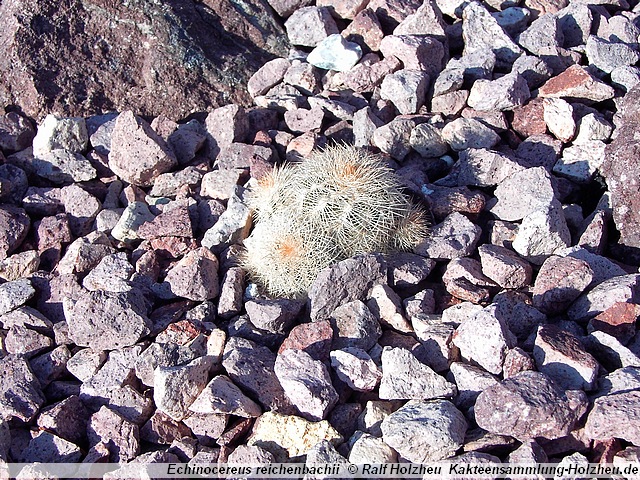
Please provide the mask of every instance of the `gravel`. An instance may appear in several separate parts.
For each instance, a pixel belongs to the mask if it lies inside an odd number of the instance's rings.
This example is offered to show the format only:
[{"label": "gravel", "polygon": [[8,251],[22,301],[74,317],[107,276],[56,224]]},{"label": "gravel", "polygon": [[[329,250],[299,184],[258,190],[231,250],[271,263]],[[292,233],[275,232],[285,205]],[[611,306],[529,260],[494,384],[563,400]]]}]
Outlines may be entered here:
[{"label": "gravel", "polygon": [[[0,113],[0,411],[0,459],[35,462],[148,462],[157,461],[253,463],[294,462],[427,462],[451,459],[461,462],[629,462],[640,457],[640,254],[637,148],[640,88],[637,13],[623,2],[592,3],[514,2],[301,2],[267,0],[284,23],[292,53],[259,66],[244,88],[256,105],[227,105],[186,119],[142,118],[133,110],[86,117],[29,119],[8,105]],[[429,233],[411,252],[364,252],[323,269],[302,299],[267,297],[242,268],[243,242],[252,231],[251,190],[276,165],[304,160],[311,150],[337,141],[379,152],[410,194],[434,218]]]}]

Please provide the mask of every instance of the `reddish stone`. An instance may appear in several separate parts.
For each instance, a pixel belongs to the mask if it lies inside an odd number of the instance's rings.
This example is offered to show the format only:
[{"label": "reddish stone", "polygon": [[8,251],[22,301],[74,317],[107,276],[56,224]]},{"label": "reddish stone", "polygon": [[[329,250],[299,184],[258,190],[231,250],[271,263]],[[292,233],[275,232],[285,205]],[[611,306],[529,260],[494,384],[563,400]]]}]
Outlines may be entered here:
[{"label": "reddish stone", "polygon": [[546,133],[547,128],[543,116],[544,111],[542,99],[533,99],[526,104],[513,109],[513,119],[511,123],[511,128],[524,138],[534,135],[542,134]]},{"label": "reddish stone", "polygon": [[284,340],[278,352],[279,354],[288,349],[303,350],[316,360],[328,360],[333,336],[333,332],[329,320],[313,322],[298,325],[291,330],[288,337]]},{"label": "reddish stone", "polygon": [[192,238],[166,236],[168,237],[161,237],[150,240],[150,244],[152,249],[157,251],[159,255],[170,258],[179,258],[183,256],[187,253],[197,248],[197,242]]},{"label": "reddish stone", "polygon": [[193,230],[187,206],[179,206],[159,215],[151,222],[147,222],[140,226],[137,232],[139,237],[143,239],[154,239],[160,237],[182,237],[193,238]]},{"label": "reddish stone", "polygon": [[640,305],[631,303],[617,302],[591,320],[588,327],[593,330],[599,330],[604,332],[617,338],[621,343],[625,344],[634,337],[636,330],[635,324],[640,314]]},{"label": "reddish stone", "polygon": [[368,8],[358,13],[350,24],[342,31],[342,35],[348,41],[358,43],[361,47],[365,47],[372,51],[378,51],[380,43],[384,35],[382,28],[375,13]]},{"label": "reddish stone", "polygon": [[576,64],[569,67],[564,71],[558,75],[548,80],[544,85],[539,88],[539,97],[564,97],[596,101],[602,101],[608,99],[613,98],[614,94],[613,88],[598,80],[594,77],[583,67]]}]

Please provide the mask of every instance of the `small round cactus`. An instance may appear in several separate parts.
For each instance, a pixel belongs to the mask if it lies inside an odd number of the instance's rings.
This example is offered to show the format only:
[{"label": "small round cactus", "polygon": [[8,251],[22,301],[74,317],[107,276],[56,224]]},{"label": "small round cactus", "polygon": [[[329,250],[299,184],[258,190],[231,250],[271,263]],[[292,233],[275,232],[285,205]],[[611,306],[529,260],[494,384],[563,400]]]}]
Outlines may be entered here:
[{"label": "small round cactus", "polygon": [[360,253],[375,252],[385,253],[392,250],[410,250],[426,236],[428,225],[424,211],[412,203],[402,190],[402,183],[380,157],[363,150],[347,146],[334,146],[316,152],[300,163],[277,168],[256,183],[249,197],[249,205],[254,211],[256,225],[252,233],[245,241],[246,251],[243,264],[253,280],[274,296],[298,297],[303,295],[321,270],[327,266]]}]

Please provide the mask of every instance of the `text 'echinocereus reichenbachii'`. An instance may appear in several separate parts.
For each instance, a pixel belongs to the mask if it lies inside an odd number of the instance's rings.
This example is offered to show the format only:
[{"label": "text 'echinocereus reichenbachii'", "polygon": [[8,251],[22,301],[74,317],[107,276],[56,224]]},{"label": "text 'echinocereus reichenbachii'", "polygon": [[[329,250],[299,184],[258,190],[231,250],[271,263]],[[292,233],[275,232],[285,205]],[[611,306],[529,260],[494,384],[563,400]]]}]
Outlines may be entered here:
[{"label": "text 'echinocereus reichenbachii'", "polygon": [[292,297],[302,296],[322,269],[334,263],[360,253],[410,250],[426,236],[428,225],[424,211],[412,203],[404,193],[400,180],[380,157],[364,150],[348,146],[334,146],[314,153],[302,162],[277,168],[257,182],[250,192],[249,200],[256,222],[253,232],[245,241],[244,266],[254,281],[270,295]]}]

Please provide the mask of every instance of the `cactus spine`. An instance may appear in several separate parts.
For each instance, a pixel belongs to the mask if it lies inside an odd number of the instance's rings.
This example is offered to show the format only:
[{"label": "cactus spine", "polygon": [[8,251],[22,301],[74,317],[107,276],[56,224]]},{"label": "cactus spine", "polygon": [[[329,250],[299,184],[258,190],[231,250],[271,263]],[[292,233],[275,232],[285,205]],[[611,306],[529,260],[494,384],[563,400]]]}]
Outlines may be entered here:
[{"label": "cactus spine", "polygon": [[328,265],[360,253],[375,252],[385,253],[392,250],[410,250],[427,235],[427,223],[424,212],[412,203],[402,191],[402,184],[391,169],[387,167],[379,157],[366,151],[347,146],[334,146],[315,153],[300,163],[277,168],[257,182],[249,197],[249,204],[254,211],[256,225],[252,233],[245,241],[246,252],[243,263],[250,276],[271,295],[293,297],[303,295],[320,271]]}]

